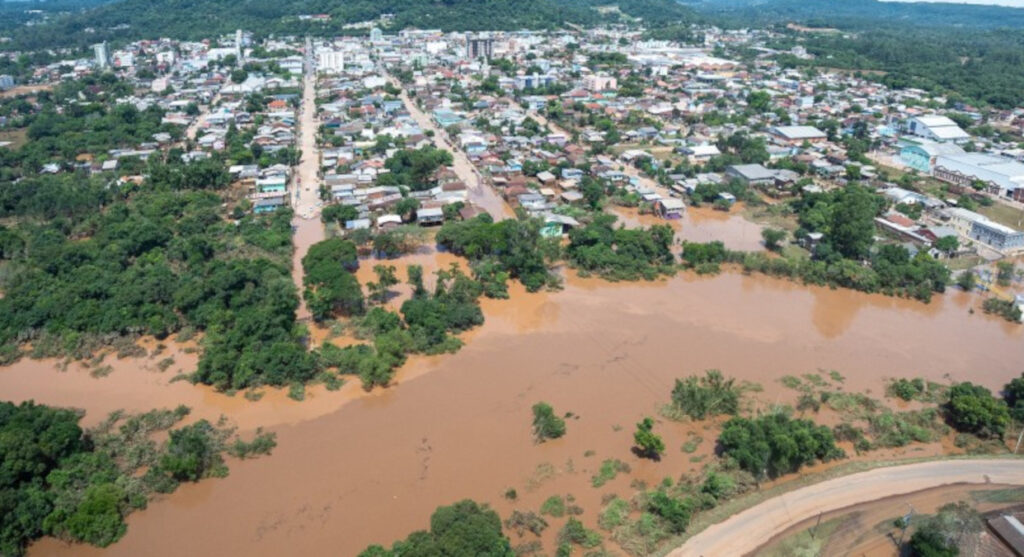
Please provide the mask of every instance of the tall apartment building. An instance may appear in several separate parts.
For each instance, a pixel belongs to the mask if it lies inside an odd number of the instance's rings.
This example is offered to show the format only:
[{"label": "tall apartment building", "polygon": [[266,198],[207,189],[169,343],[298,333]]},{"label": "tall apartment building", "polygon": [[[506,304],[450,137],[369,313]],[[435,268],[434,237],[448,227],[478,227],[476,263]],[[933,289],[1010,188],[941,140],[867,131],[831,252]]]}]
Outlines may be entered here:
[{"label": "tall apartment building", "polygon": [[110,68],[111,62],[110,53],[108,43],[105,41],[100,43],[93,45],[95,65],[102,69]]},{"label": "tall apartment building", "polygon": [[475,60],[481,58],[489,60],[493,57],[493,46],[494,40],[488,36],[477,36],[467,35],[466,55],[468,59]]},{"label": "tall apartment building", "polygon": [[344,52],[338,50],[328,49],[324,48],[317,51],[317,71],[320,73],[341,73],[344,69]]}]

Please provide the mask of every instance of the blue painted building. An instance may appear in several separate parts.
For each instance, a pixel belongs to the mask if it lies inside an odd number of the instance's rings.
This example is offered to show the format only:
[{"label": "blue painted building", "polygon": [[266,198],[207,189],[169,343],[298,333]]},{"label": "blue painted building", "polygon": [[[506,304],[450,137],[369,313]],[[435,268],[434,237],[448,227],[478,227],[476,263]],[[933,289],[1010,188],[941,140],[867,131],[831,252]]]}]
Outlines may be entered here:
[{"label": "blue painted building", "polygon": [[934,170],[936,159],[939,155],[959,155],[964,154],[964,149],[953,143],[940,143],[924,139],[910,138],[904,138],[899,141],[900,149],[900,161],[913,169],[926,174],[931,174]]}]

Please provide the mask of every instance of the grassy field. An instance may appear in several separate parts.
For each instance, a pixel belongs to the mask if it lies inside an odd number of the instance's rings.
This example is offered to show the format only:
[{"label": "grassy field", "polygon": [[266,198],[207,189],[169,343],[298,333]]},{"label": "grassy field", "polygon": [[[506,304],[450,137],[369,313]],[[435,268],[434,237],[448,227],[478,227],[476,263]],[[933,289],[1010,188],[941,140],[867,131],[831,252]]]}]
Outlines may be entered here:
[{"label": "grassy field", "polygon": [[642,150],[648,152],[657,160],[662,161],[673,159],[673,149],[671,146],[630,143],[622,143],[612,146],[608,151],[617,157],[627,150]]},{"label": "grassy field", "polygon": [[13,143],[8,147],[14,150],[18,149],[27,142],[27,129],[13,129],[11,130],[0,130],[0,143],[9,142]]},{"label": "grassy field", "polygon": [[1019,230],[1024,228],[1024,210],[1001,203],[997,202],[991,206],[987,207],[978,206],[977,211],[992,220],[1003,225]]},{"label": "grassy field", "polygon": [[816,557],[820,555],[833,532],[841,522],[838,518],[821,524],[816,528],[805,530],[783,539],[769,547],[759,554],[763,557]]}]

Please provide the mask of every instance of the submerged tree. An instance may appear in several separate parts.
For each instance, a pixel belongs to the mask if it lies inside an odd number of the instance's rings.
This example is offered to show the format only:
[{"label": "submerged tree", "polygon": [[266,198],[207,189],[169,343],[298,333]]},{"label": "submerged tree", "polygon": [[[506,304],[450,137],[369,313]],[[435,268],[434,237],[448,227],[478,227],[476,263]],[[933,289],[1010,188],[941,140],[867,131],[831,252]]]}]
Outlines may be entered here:
[{"label": "submerged tree", "polygon": [[562,437],[566,431],[566,425],[564,420],[555,414],[552,407],[547,402],[538,402],[532,408],[534,418],[533,423],[534,435],[538,442]]},{"label": "submerged tree", "polygon": [[634,435],[635,450],[639,456],[655,460],[659,460],[665,449],[664,443],[660,436],[653,433],[654,420],[646,416],[642,421],[637,424],[637,428]]}]

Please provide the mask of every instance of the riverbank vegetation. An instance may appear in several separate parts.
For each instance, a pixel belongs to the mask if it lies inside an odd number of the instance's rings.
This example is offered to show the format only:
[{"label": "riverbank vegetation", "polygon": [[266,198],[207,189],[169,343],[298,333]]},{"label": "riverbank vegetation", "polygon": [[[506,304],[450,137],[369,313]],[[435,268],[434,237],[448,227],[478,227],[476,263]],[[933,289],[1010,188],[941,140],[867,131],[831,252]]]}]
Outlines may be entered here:
[{"label": "riverbank vegetation", "polygon": [[[225,199],[219,192],[227,182],[223,163],[215,167],[205,163],[183,164],[172,159],[150,161],[150,174],[140,189],[132,183],[88,190],[79,189],[70,199],[95,195],[65,208],[59,216],[39,209],[47,203],[16,206],[11,211],[21,218],[17,226],[8,230],[20,248],[5,256],[8,264],[2,285],[5,295],[0,301],[0,344],[7,359],[19,356],[30,342],[32,357],[61,356],[85,358],[120,338],[137,338],[140,334],[163,338],[186,329],[206,332],[201,342],[203,350],[195,380],[225,389],[308,380],[314,372],[311,359],[299,342],[294,315],[299,302],[288,270],[291,250],[290,211],[283,210],[268,216],[231,216],[223,206]],[[50,182],[56,189],[38,191],[25,199],[39,199],[40,191],[51,191],[54,199],[73,188],[71,182]]]},{"label": "riverbank vegetation", "polygon": [[700,420],[721,415],[734,415],[738,413],[742,391],[733,378],[725,378],[719,370],[707,370],[704,377],[690,376],[684,379],[677,379],[671,394],[671,403],[664,413],[668,416],[675,418],[687,417],[694,420]]},{"label": "riverbank vegetation", "polygon": [[739,417],[726,422],[719,437],[719,443],[725,456],[736,461],[740,468],[760,479],[774,478],[784,474],[797,472],[801,467],[820,461],[824,462],[845,457],[845,453],[836,446],[832,430],[825,426],[820,426],[809,420],[791,418],[782,412],[750,419]]},{"label": "riverbank vegetation", "polygon": [[556,286],[559,280],[549,269],[549,265],[559,258],[559,248],[557,240],[541,238],[540,223],[534,220],[521,220],[509,219],[497,222],[485,214],[466,221],[452,222],[445,224],[438,233],[436,239],[438,244],[456,254],[468,258],[480,281],[489,285],[488,290],[502,290],[505,282],[501,273],[507,273],[508,277],[518,280],[532,293],[546,286]]},{"label": "riverbank vegetation", "polygon": [[[319,367],[342,375],[351,374],[358,375],[367,391],[375,386],[386,386],[390,381],[395,369],[404,363],[409,353],[436,354],[456,351],[462,346],[461,341],[454,335],[482,324],[485,319],[477,301],[484,292],[483,285],[465,274],[455,263],[450,268],[437,271],[434,291],[430,292],[424,287],[422,267],[408,266],[407,277],[413,295],[402,304],[399,313],[389,311],[378,305],[352,321],[359,335],[371,340],[373,344],[354,344],[340,349],[327,341],[316,351]],[[332,265],[340,267],[339,261],[332,261]]]},{"label": "riverbank vegetation", "polygon": [[570,231],[568,245],[565,250],[566,259],[583,274],[595,274],[609,280],[632,280],[645,279],[650,280],[662,275],[671,274],[674,270],[675,258],[671,251],[673,240],[673,230],[667,225],[656,225],[646,229],[614,228],[616,217],[600,213],[587,225]]},{"label": "riverbank vegetation", "polygon": [[[250,442],[236,437],[232,428],[200,420],[189,425],[176,427],[190,412],[183,405],[173,410],[155,410],[142,414],[132,415],[116,412],[95,428],[84,430],[79,424],[82,414],[72,410],[45,406],[27,402],[18,405],[0,401],[0,458],[4,472],[0,477],[0,513],[4,518],[0,531],[0,554],[22,555],[28,543],[44,535],[104,547],[118,540],[128,530],[124,520],[131,512],[144,508],[155,494],[173,492],[180,483],[228,475],[224,454],[242,458],[269,453],[276,444],[273,434],[260,433]],[[156,441],[165,431],[168,437],[162,442]]]},{"label": "riverbank vegetation", "polygon": [[359,553],[360,557],[400,557],[404,555],[468,556],[514,557],[510,541],[503,533],[501,520],[497,513],[487,507],[470,500],[463,500],[452,505],[438,507],[431,517],[429,531],[420,531],[412,533],[405,540],[397,541],[390,550],[376,544]]}]

